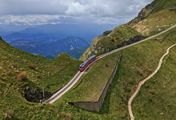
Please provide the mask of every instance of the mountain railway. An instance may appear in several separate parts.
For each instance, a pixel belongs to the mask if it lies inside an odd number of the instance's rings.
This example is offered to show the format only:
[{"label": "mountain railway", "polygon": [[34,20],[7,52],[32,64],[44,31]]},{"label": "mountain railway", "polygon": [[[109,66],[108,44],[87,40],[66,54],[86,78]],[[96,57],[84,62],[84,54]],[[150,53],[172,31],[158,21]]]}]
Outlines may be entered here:
[{"label": "mountain railway", "polygon": [[51,104],[55,102],[60,98],[74,86],[78,82],[85,72],[89,68],[96,62],[114,53],[121,51],[125,49],[136,45],[149,40],[159,36],[175,28],[176,28],[176,24],[159,33],[144,39],[140,41],[138,41],[134,43],[130,44],[120,48],[118,48],[109,52],[99,56],[94,56],[96,55],[91,56],[90,58],[81,64],[79,70],[76,74],[65,86],[55,93],[47,100],[42,103],[49,104]]}]

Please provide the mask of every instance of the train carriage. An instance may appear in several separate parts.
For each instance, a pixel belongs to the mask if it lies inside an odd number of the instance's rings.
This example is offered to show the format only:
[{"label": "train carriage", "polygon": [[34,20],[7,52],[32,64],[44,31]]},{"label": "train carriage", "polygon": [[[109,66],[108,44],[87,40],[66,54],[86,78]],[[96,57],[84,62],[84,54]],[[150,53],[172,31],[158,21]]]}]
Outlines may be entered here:
[{"label": "train carriage", "polygon": [[90,57],[80,65],[80,69],[79,67],[80,72],[83,72],[90,64],[96,60],[96,55],[94,55]]}]

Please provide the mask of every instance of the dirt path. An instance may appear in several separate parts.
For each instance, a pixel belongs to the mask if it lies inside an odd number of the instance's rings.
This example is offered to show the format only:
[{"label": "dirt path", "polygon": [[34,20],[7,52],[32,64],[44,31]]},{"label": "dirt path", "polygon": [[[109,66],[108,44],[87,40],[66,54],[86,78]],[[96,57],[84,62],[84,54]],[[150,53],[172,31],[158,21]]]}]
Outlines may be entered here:
[{"label": "dirt path", "polygon": [[129,100],[128,101],[128,110],[130,117],[131,120],[134,120],[135,118],[133,114],[132,107],[132,103],[135,97],[136,97],[140,90],[143,85],[151,78],[159,71],[163,62],[163,60],[165,57],[166,56],[169,54],[171,47],[172,49],[175,45],[176,47],[176,44],[174,44],[168,48],[165,54],[161,57],[157,67],[155,71],[146,78],[138,83],[137,87],[133,94],[131,96]]}]

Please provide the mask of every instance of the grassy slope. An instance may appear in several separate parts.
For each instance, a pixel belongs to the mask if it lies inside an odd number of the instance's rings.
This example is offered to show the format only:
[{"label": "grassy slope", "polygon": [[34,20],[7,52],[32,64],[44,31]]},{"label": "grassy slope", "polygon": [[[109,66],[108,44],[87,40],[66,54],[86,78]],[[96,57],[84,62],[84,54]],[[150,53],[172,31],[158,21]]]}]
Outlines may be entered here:
[{"label": "grassy slope", "polygon": [[[59,87],[61,87],[70,80],[77,70],[78,68],[79,62],[76,61],[72,59],[68,56],[64,54],[54,60],[48,60],[44,58],[37,56],[32,55],[13,48],[11,47],[7,44],[1,41],[0,42],[0,60],[1,58],[0,65],[1,65],[0,72],[2,78],[9,81],[6,82],[11,82],[11,81],[7,79],[15,79],[16,75],[21,71],[27,71],[28,76],[29,80],[30,80],[40,87],[45,88],[49,91],[52,92],[56,91]],[[32,64],[36,66],[36,70],[31,69],[30,70],[29,65]]]},{"label": "grassy slope", "polygon": [[[66,55],[62,55],[56,59],[54,60],[48,60],[42,57],[32,55],[13,48],[6,43],[2,40],[0,38],[0,97],[0,119],[8,115],[20,119],[31,119],[36,120],[47,119],[51,118],[56,119],[60,114],[56,108],[47,106],[41,106],[37,104],[34,104],[27,102],[20,92],[21,88],[20,89],[19,84],[31,84],[39,87],[44,88],[49,85],[50,86],[46,89],[51,92],[55,91],[60,87],[61,87],[70,80],[70,79],[76,72],[78,68],[79,62],[76,61],[71,59],[71,58]],[[16,79],[16,75],[22,71],[27,71],[28,81],[21,82]],[[36,66],[35,70],[29,68],[30,63]],[[53,84],[55,85],[50,85]]]},{"label": "grassy slope", "polygon": [[[0,47],[1,66],[6,64],[6,66],[0,68],[0,74],[6,79],[0,80],[0,95],[5,97],[0,97],[0,117],[2,117],[2,114],[9,113],[9,114],[14,112],[14,116],[23,119],[29,119],[31,118],[35,120],[40,119],[48,119],[51,115],[52,119],[56,119],[58,114],[63,117],[73,117],[77,120],[82,119],[94,119],[103,120],[110,119],[114,120],[121,119],[125,120],[128,119],[127,106],[127,101],[131,93],[137,82],[145,77],[155,69],[158,61],[161,56],[165,51],[167,47],[176,42],[176,30],[171,33],[163,35],[163,37],[149,41],[143,43],[133,47],[127,49],[123,51],[123,57],[120,65],[120,69],[117,74],[110,89],[103,108],[100,114],[90,112],[79,109],[74,107],[67,104],[68,100],[63,97],[62,100],[56,103],[57,110],[54,106],[41,106],[36,104],[32,104],[25,101],[23,97],[20,96],[18,89],[13,81],[16,81],[15,77],[16,73],[10,62],[7,61],[11,60],[16,65],[18,69],[27,71],[29,75],[30,80],[36,84],[42,87],[47,86],[51,81],[54,81],[52,86],[47,90],[54,91],[57,87],[53,84],[57,83],[57,74],[64,70],[60,64],[62,62],[51,62],[40,57],[35,57],[25,53],[21,52],[14,53],[12,48],[7,52],[8,49]],[[175,96],[175,82],[170,78],[175,78],[174,74],[175,72],[174,67],[168,67],[169,66],[174,66],[174,56],[169,58],[162,68],[160,74],[158,73],[156,77],[154,82],[149,83],[143,88],[141,93],[135,101],[135,115],[140,119],[144,119],[145,115],[149,119],[160,119],[163,115],[165,119],[170,119],[175,118],[175,98],[172,96]],[[168,1],[166,0],[154,0],[156,1],[160,1],[161,3],[153,13],[153,16],[148,16],[146,21],[151,21],[146,23],[154,27],[158,24],[169,23],[169,25],[175,23],[175,12],[171,12],[167,10],[164,10],[164,14],[159,10],[163,9],[163,1]],[[37,71],[30,70],[26,65],[32,62],[36,62],[38,69]],[[41,77],[35,77],[39,74],[41,76],[45,74],[46,82],[39,82],[45,79],[37,80]],[[76,93],[72,93],[76,95],[74,96],[69,93],[64,96],[70,98],[77,98]],[[166,20],[161,23],[157,18],[163,15],[167,15],[162,18]],[[163,84],[166,84],[166,77],[169,81],[166,86],[173,86],[171,87],[166,87],[162,90]],[[167,8],[174,4],[175,0],[169,0],[173,3],[166,5],[164,8]],[[67,113],[68,114],[62,114],[58,113],[58,109]],[[158,32],[159,28],[155,30],[151,27],[152,33]],[[167,19],[168,18],[167,14],[174,17],[172,19]],[[67,77],[65,74],[66,72],[60,75]],[[70,64],[69,62],[64,64],[66,65]],[[170,55],[174,55],[173,51]],[[49,75],[47,71],[51,71]],[[167,99],[163,99],[165,95]],[[38,113],[34,117],[34,113]],[[158,113],[162,115],[158,117]],[[161,103],[168,103],[165,105]],[[170,73],[166,75],[168,71]],[[149,89],[152,92],[148,92]],[[149,111],[153,110],[152,113]],[[7,72],[10,70],[11,72]]]},{"label": "grassy slope", "polygon": [[93,101],[98,101],[106,84],[110,78],[115,67],[117,63],[118,57],[119,56],[113,55],[109,57],[101,60],[94,64],[80,80],[80,84],[79,82],[78,84],[75,89],[74,89],[69,93],[68,98],[63,98],[66,99],[67,99],[67,101],[86,101],[90,101],[95,102]]},{"label": "grassy slope", "polygon": [[157,12],[155,12],[148,16],[148,17],[141,21],[136,24],[135,24],[131,26],[139,32],[145,35],[150,35],[155,34],[169,27],[170,26],[172,26],[175,22],[176,24],[176,12],[174,11],[172,11],[168,9],[165,9],[161,10]]},{"label": "grassy slope", "polygon": [[176,23],[176,10],[169,10],[174,7],[175,7],[176,1],[174,0],[153,0],[155,1],[150,4],[150,7],[143,11],[151,11],[144,19],[136,23],[129,24],[131,25],[129,26],[133,25],[131,26],[136,29],[139,32],[145,35],[149,35],[154,34],[167,28],[175,23]]},{"label": "grassy slope", "polygon": [[[176,34],[175,36],[176,28],[175,30],[162,36],[157,38],[140,44],[132,47],[125,50],[123,50],[123,57],[120,65],[120,69],[117,74],[109,91],[109,93],[107,97],[106,98],[105,103],[101,112],[101,114],[94,113],[82,110],[71,106],[65,103],[65,102],[69,102],[63,98],[60,102],[56,103],[56,106],[61,110],[69,112],[73,114],[75,119],[92,119],[103,120],[110,119],[119,120],[123,119],[124,120],[128,119],[127,103],[128,99],[136,84],[142,79],[149,75],[156,67],[160,58],[168,47],[174,43],[176,42]],[[150,103],[150,98],[148,98],[148,102],[146,104],[146,97],[143,96],[136,102],[135,106],[137,106],[136,112],[139,113],[137,118],[144,118],[143,114],[147,115],[145,113],[140,112],[145,110],[149,112],[150,112],[150,107],[149,109],[148,105],[152,106],[155,103]],[[157,104],[154,106],[157,107],[153,110],[161,110],[164,108],[160,105],[164,102],[170,101],[168,106],[166,105],[168,111],[167,112],[167,116],[165,116],[165,119],[170,119],[168,118],[174,117],[175,112],[174,105],[175,102],[174,99],[164,99],[163,100],[161,96],[157,96],[159,97],[156,97],[155,101],[157,101],[157,99],[161,99],[161,103],[157,106]],[[174,86],[170,88],[167,88],[169,89],[164,92],[164,90],[159,93],[167,96],[169,95],[169,97],[174,96]],[[74,98],[78,96],[74,96],[74,91],[76,92],[78,91],[74,90],[73,89],[72,94],[66,94],[65,97],[70,98]],[[159,117],[156,117],[158,112],[154,113],[155,112],[151,113],[156,115],[151,117],[149,113],[148,118],[152,120],[155,119],[159,119]],[[145,94],[146,94],[150,96],[151,93],[146,91]],[[176,83],[169,83],[168,86],[170,85],[174,85]],[[169,94],[167,94],[168,90],[173,92]],[[174,71],[174,67],[170,67],[171,70]],[[141,108],[141,105],[144,105],[144,108]],[[160,91],[159,87],[157,91]],[[145,89],[148,90],[148,87]],[[163,78],[163,82],[165,81]],[[158,81],[161,80],[160,78]],[[169,59],[168,62],[169,64]]]},{"label": "grassy slope", "polygon": [[112,50],[117,48],[117,46],[122,44],[124,41],[128,41],[129,39],[134,37],[138,35],[140,35],[140,33],[135,30],[135,29],[131,27],[133,26],[123,25],[119,27],[118,27],[113,30],[112,31],[112,32],[107,35],[103,35],[98,37],[94,39],[92,44],[85,52],[80,59],[83,60],[84,60],[89,56],[92,54],[95,54],[100,55],[104,53],[106,53]]},{"label": "grassy slope", "polygon": [[57,114],[59,114],[59,113],[56,108],[52,107],[42,106],[35,104],[30,103],[26,101],[25,100],[21,95],[16,87],[11,85],[5,85],[1,83],[0,84],[0,88],[1,88],[0,92],[1,96],[0,101],[0,119],[7,118],[6,116],[9,116],[9,118],[22,119],[26,119],[37,120],[53,118],[57,118]]},{"label": "grassy slope", "polygon": [[175,116],[176,110],[176,92],[175,94],[176,88],[176,80],[175,82],[176,75],[175,66],[176,68],[176,64],[175,60],[176,56],[175,50],[176,52],[176,48],[173,48],[170,53],[168,57],[165,60],[162,67],[158,73],[143,87],[140,93],[137,97],[134,103],[134,108],[135,116],[139,119],[146,120],[153,119],[157,120],[156,119],[172,120],[176,119],[176,114]]},{"label": "grassy slope", "polygon": [[[63,98],[60,102],[55,104],[62,110],[69,112],[73,114],[75,119],[91,119],[104,120],[108,119],[119,120],[125,120],[129,119],[128,115],[127,106],[127,102],[131,93],[135,87],[135,86],[140,80],[144,78],[148,75],[157,67],[158,61],[161,56],[170,45],[176,42],[176,30],[169,32],[161,37],[152,40],[127,49],[123,51],[123,56],[119,71],[116,76],[110,89],[103,108],[100,114],[90,112],[79,109],[68,105],[64,102],[69,102]],[[170,92],[169,96],[164,90],[161,91],[158,84],[155,86],[160,94],[158,97],[154,98],[154,103],[149,97],[147,101],[145,96],[141,96],[136,100],[135,105],[136,106],[135,111],[137,114],[137,118],[141,119],[145,119],[145,116],[147,116],[146,120],[149,119],[153,120],[154,119],[162,119],[157,113],[163,114],[162,112],[164,109],[164,119],[172,119],[176,118],[175,115],[175,98],[169,99],[174,96],[174,87],[175,83],[169,83],[168,86],[173,84],[173,87],[166,90]],[[136,23],[141,25],[144,24],[146,28],[150,30],[150,34],[154,34],[166,28],[167,28],[175,23],[176,13],[173,11],[168,10],[169,7],[173,5],[176,2],[172,0],[170,4],[165,4],[166,0],[158,5],[152,14],[146,18],[142,22]],[[72,99],[70,98],[75,98],[78,96],[72,96],[77,93],[72,92],[72,95],[67,93],[66,97]],[[167,99],[162,99],[161,94],[170,97]],[[168,102],[167,106],[163,106],[162,102]],[[145,92],[146,95],[150,96],[151,93]],[[158,99],[161,99],[160,103],[156,103]],[[175,70],[171,67],[173,72]],[[153,110],[150,114],[151,108]],[[162,5],[166,5],[165,7]],[[167,9],[163,9],[163,8],[167,8]],[[148,88],[145,89],[148,90]]]},{"label": "grassy slope", "polygon": [[124,42],[124,41],[128,41],[131,38],[137,35],[140,35],[140,33],[139,33],[132,28],[126,25],[122,25],[122,26],[115,28],[109,35],[105,36],[101,36],[99,39],[98,43],[96,44],[95,53],[93,54],[98,54],[96,53],[101,54],[107,52],[118,47],[116,46],[118,45]]},{"label": "grassy slope", "polygon": [[79,62],[75,60],[74,60],[67,55],[65,54],[62,55],[54,60],[49,65],[45,70],[47,70],[47,73],[44,74],[47,75],[44,79],[45,80],[40,82],[46,89],[47,90],[53,92],[54,92],[65,85],[75,74],[77,71],[79,67],[80,62]]}]

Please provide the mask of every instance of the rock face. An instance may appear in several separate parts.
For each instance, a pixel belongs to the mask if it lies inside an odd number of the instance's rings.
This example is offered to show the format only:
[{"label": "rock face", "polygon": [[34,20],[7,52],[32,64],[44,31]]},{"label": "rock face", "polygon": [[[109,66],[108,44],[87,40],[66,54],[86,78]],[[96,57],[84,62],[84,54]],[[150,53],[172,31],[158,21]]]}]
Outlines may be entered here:
[{"label": "rock face", "polygon": [[128,23],[129,24],[134,24],[139,22],[143,20],[149,15],[151,14],[149,13],[151,13],[153,9],[151,8],[153,8],[153,4],[150,4],[148,5],[140,11],[137,17]]},{"label": "rock face", "polygon": [[42,100],[46,99],[52,95],[50,92],[44,91],[39,88],[35,86],[35,87],[30,85],[26,85],[22,87],[23,91],[22,89],[23,93],[22,91],[22,97],[23,95],[25,99],[30,102],[40,102]]}]

